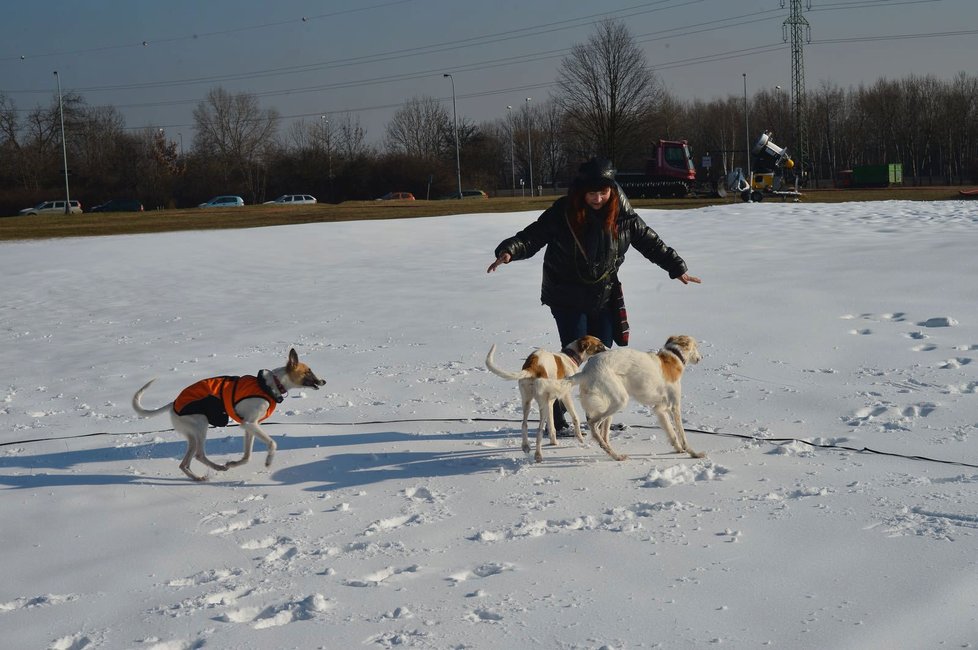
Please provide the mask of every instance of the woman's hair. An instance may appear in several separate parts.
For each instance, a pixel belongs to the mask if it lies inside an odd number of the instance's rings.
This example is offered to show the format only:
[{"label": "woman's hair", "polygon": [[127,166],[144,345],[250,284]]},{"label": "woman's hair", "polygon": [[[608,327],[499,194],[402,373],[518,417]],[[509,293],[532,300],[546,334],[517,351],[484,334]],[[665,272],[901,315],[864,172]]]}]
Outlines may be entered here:
[{"label": "woman's hair", "polygon": [[[601,188],[590,188],[583,185],[573,184],[569,191],[568,216],[571,225],[576,233],[580,234],[583,230],[588,206],[585,200],[585,195],[590,191],[596,191]],[[602,210],[605,216],[604,225],[605,230],[613,235],[617,234],[617,220],[620,204],[617,189],[611,186],[610,198]]]}]

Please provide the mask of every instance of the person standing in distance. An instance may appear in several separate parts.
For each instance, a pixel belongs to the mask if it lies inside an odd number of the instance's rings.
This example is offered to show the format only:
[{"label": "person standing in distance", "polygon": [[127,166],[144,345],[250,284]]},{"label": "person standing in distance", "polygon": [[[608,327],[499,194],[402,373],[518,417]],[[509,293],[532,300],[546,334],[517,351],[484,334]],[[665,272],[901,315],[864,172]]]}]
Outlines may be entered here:
[{"label": "person standing in distance", "polygon": [[[618,309],[612,305],[614,289],[618,283],[617,274],[629,247],[633,246],[650,261],[684,284],[701,282],[700,278],[690,275],[682,258],[658,236],[633,209],[615,179],[616,171],[609,160],[593,158],[581,165],[565,196],[559,198],[534,222],[496,247],[495,260],[486,270],[489,274],[508,262],[530,258],[545,246],[541,302],[549,307],[555,320],[562,348],[584,335],[596,336],[609,348],[613,342]],[[569,432],[562,405],[556,402],[554,416],[555,427],[560,431]]]}]

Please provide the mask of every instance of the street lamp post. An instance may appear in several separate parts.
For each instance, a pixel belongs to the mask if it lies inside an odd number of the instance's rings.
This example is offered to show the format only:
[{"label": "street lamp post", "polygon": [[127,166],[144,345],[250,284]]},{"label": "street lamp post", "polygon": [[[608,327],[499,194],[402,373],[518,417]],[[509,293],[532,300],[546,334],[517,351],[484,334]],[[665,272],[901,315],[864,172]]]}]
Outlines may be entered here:
[{"label": "street lamp post", "polygon": [[782,88],[780,85],[776,85],[777,96],[778,112],[778,132],[780,137],[784,140],[783,125],[783,113],[782,108],[783,104],[782,95]]},{"label": "street lamp post", "polygon": [[453,112],[453,118],[456,154],[456,162],[458,193],[458,198],[462,198],[460,167],[459,144],[456,104],[456,99],[454,79],[451,73],[446,73],[442,76],[451,79],[452,90]]},{"label": "street lamp post", "polygon": [[67,161],[63,108],[62,95],[60,80],[60,76],[57,70],[53,72],[57,80],[59,104],[59,109],[62,143],[66,197],[65,206],[65,215],[70,214],[70,198]]},{"label": "street lamp post", "polygon": [[515,196],[515,155],[514,132],[514,126],[512,116],[512,105],[507,105],[507,111],[511,141],[511,163],[512,185],[513,196]]},{"label": "street lamp post", "polygon": [[532,99],[528,96],[525,100],[527,109],[527,136],[528,152],[529,174],[529,181],[531,192],[531,197],[534,196],[533,173],[532,151],[531,136],[531,121],[529,111],[529,103]]},{"label": "street lamp post", "polygon": [[745,132],[747,148],[746,153],[747,176],[748,184],[747,193],[748,191],[748,202],[752,202],[752,177],[750,156],[751,156],[751,140],[749,125],[749,115],[747,89],[746,73],[743,73],[744,87],[745,124]]},{"label": "street lamp post", "polygon": [[331,131],[329,128],[329,121],[326,115],[321,115],[321,141],[325,147],[327,155],[327,161],[330,201],[333,201],[333,177],[332,166],[331,143]]}]

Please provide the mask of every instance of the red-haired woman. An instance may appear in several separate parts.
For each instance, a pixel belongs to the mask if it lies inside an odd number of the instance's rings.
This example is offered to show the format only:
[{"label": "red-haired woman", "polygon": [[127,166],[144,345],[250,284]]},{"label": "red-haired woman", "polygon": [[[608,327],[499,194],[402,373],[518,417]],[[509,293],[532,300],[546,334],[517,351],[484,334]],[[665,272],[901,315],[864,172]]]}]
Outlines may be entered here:
[{"label": "red-haired woman", "polygon": [[[556,322],[562,348],[585,334],[595,336],[611,347],[617,314],[611,303],[618,270],[629,247],[633,246],[644,256],[684,284],[700,283],[700,279],[687,273],[687,266],[675,250],[667,246],[659,237],[634,211],[614,179],[616,171],[609,161],[595,158],[581,165],[566,195],[558,199],[532,224],[499,244],[495,251],[496,259],[487,269],[490,273],[511,261],[529,258],[545,246],[541,301],[550,308]],[[555,411],[555,427],[567,429],[561,407]]]}]

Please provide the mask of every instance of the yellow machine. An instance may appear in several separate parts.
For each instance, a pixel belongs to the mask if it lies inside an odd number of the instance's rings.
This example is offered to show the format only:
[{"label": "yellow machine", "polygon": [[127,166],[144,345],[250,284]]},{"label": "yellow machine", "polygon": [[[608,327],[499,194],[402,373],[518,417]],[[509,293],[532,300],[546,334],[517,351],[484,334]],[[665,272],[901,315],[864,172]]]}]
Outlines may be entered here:
[{"label": "yellow machine", "polygon": [[775,144],[771,137],[771,131],[764,131],[752,148],[752,168],[750,187],[750,200],[760,201],[767,195],[779,196],[783,199],[790,197],[797,198],[801,196],[797,186],[797,178],[793,189],[788,186],[784,177],[784,171],[793,169],[794,163],[787,149]]},{"label": "yellow machine", "polygon": [[766,196],[776,196],[785,200],[790,197],[796,200],[802,196],[798,189],[798,177],[795,177],[793,188],[786,183],[784,172],[793,168],[794,163],[787,150],[773,142],[770,131],[764,131],[752,147],[751,156],[752,168],[749,181],[741,168],[736,168],[728,174],[725,180],[725,188],[722,184],[717,189],[718,195],[722,197],[728,192],[739,193],[744,202],[761,202]]}]

